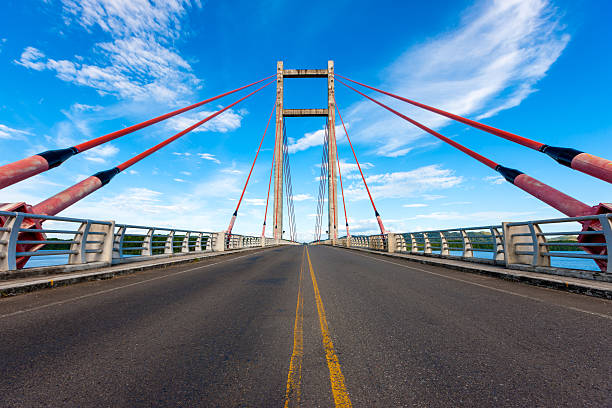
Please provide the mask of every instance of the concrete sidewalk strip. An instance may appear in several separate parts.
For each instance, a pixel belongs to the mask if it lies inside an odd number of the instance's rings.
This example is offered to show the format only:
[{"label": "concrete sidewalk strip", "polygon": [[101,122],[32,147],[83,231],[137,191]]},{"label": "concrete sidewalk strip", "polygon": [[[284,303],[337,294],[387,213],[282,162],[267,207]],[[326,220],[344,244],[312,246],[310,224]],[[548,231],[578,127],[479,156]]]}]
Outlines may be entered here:
[{"label": "concrete sidewalk strip", "polygon": [[267,246],[241,249],[219,252],[211,252],[201,253],[169,258],[151,259],[140,262],[132,262],[105,267],[94,271],[90,269],[67,273],[38,275],[29,277],[0,281],[0,297],[5,297],[47,288],[59,287],[87,281],[109,279],[118,276],[148,270],[165,268],[215,257],[219,257],[248,252],[257,252],[268,249],[276,248],[276,246]]},{"label": "concrete sidewalk strip", "polygon": [[505,268],[500,266],[456,260],[436,258],[402,253],[389,253],[369,249],[352,247],[351,248],[339,247],[339,248],[365,252],[397,259],[402,259],[428,265],[441,267],[466,272],[491,276],[503,279],[527,283],[586,295],[608,299],[612,299],[612,283],[554,275]]}]

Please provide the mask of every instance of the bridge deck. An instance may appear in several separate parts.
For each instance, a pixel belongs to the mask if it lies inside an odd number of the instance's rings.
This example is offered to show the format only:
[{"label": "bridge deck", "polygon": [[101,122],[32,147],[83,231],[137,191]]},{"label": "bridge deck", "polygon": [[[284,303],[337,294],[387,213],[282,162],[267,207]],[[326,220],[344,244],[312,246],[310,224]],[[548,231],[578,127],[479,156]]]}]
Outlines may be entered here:
[{"label": "bridge deck", "polygon": [[[609,343],[612,326],[612,302],[604,300],[505,281],[401,260],[390,263],[380,256],[327,247],[308,247],[313,272],[303,260],[304,247],[292,246],[214,259],[19,296],[0,301],[1,359],[0,406],[280,406],[284,404],[291,356],[301,369],[300,393],[302,406],[334,406],[329,367],[322,341],[321,313],[313,287],[316,279],[333,349],[353,406],[537,406],[560,406],[609,405],[612,352]],[[296,304],[300,282],[303,299],[302,330],[296,324]],[[302,333],[302,353],[296,352],[294,340]]]}]

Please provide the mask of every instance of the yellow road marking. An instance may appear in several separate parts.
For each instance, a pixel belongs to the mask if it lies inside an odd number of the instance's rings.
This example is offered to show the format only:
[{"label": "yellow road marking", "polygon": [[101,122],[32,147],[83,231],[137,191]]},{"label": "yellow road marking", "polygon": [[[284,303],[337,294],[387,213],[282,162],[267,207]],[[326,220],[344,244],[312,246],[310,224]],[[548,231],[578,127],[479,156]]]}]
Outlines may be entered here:
[{"label": "yellow road marking", "polygon": [[285,400],[285,408],[294,407],[299,407],[301,395],[301,381],[303,354],[303,306],[302,283],[302,278],[304,266],[305,252],[304,250],[301,264],[299,276],[298,295],[296,309],[296,314],[294,326],[294,334],[293,351],[290,362],[290,366],[287,380],[287,384]]},{"label": "yellow road marking", "polygon": [[352,405],[346,388],[343,375],[341,371],[339,360],[334,350],[333,343],[329,334],[329,330],[324,308],[320,295],[316,279],[309,254],[307,247],[306,252],[310,273],[313,285],[322,336],[322,340],[326,355],[327,364],[329,369],[332,392],[336,407],[352,407]]}]

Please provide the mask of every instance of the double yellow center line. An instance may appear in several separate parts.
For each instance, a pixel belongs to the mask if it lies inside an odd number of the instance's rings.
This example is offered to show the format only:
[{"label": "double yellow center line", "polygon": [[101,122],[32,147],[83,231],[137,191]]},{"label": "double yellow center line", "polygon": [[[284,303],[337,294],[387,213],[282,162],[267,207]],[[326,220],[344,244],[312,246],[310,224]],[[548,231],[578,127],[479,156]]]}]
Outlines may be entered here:
[{"label": "double yellow center line", "polygon": [[[323,304],[308,249],[304,248],[308,264],[313,287],[321,331],[324,350],[329,371],[332,394],[334,399],[335,407],[340,407],[347,408],[352,406],[345,384],[344,376],[341,371],[339,360],[335,352],[333,343],[329,332],[329,328]],[[303,355],[303,305],[302,282],[302,274],[304,267],[304,259],[303,256],[300,271],[298,294],[298,303],[296,309],[296,319],[294,329],[294,348],[291,360],[287,384],[287,391],[285,401],[285,407],[298,406],[300,401],[301,367]]]},{"label": "double yellow center line", "polygon": [[293,352],[291,357],[286,389],[285,404],[285,408],[300,406],[301,392],[301,379],[303,355],[303,305],[302,282],[302,278],[304,266],[304,253],[303,255],[299,275],[298,294],[294,327],[294,333]]}]

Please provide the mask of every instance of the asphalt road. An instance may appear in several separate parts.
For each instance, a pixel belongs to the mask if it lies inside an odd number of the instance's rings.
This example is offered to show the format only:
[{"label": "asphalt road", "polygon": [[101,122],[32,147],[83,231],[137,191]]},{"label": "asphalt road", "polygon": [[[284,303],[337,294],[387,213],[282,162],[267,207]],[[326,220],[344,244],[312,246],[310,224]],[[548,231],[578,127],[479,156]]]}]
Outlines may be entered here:
[{"label": "asphalt road", "polygon": [[603,300],[337,248],[293,246],[238,255],[49,290],[0,300],[0,407],[138,407],[143,406],[264,407],[293,406],[313,407],[486,406],[612,406],[612,302]]}]

